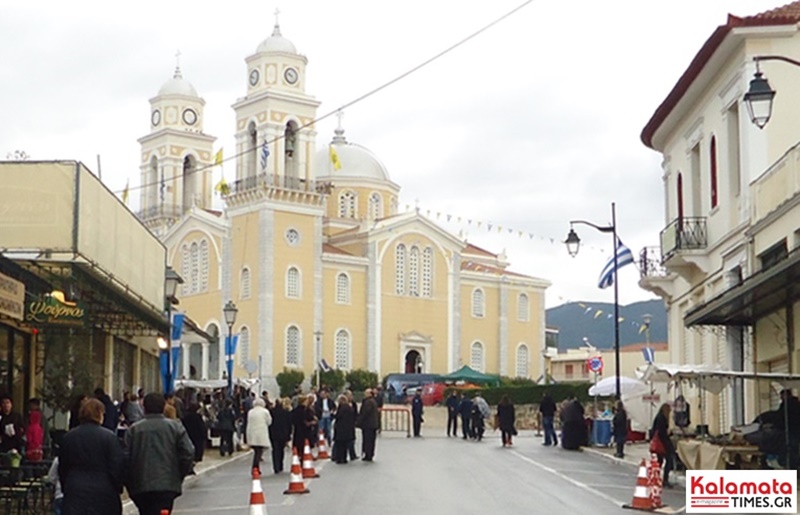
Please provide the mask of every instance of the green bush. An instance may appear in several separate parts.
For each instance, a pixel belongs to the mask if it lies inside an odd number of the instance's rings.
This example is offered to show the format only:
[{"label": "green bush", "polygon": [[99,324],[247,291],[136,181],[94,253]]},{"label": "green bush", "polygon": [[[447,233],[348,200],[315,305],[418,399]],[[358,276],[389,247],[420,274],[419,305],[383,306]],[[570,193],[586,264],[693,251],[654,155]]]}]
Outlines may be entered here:
[{"label": "green bush", "polygon": [[284,370],[276,375],[276,381],[279,385],[281,397],[291,397],[294,393],[295,387],[301,384],[304,380],[305,376],[302,370],[284,368]]},{"label": "green bush", "polygon": [[[342,370],[336,369],[331,369],[327,371],[320,371],[320,381],[322,385],[326,385],[330,391],[336,393],[341,391],[345,383],[345,374]],[[312,385],[316,386],[316,373],[312,377]]]},{"label": "green bush", "polygon": [[559,384],[541,385],[515,386],[485,387],[479,390],[474,389],[448,388],[445,392],[445,398],[450,395],[451,391],[463,392],[469,396],[474,396],[475,391],[479,391],[489,404],[496,405],[504,395],[508,395],[510,400],[514,404],[539,404],[546,390],[557,404],[573,395],[583,403],[588,402],[591,398],[588,393],[590,383],[557,383]]},{"label": "green bush", "polygon": [[350,384],[350,389],[354,392],[363,392],[365,389],[374,387],[378,385],[379,381],[377,373],[362,369],[355,369],[348,372],[345,377],[346,382]]}]

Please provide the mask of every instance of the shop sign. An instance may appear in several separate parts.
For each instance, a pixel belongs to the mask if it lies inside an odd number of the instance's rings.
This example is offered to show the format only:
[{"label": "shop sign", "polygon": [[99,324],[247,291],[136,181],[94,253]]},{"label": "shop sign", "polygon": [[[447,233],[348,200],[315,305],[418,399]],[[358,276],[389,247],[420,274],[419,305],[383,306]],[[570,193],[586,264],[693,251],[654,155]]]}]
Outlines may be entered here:
[{"label": "shop sign", "polygon": [[26,322],[33,324],[52,325],[83,325],[85,317],[85,309],[83,305],[79,303],[66,301],[62,291],[55,291],[45,296],[40,300],[32,301],[27,304],[27,310],[25,318]]},{"label": "shop sign", "polygon": [[0,315],[3,315],[20,320],[24,319],[24,310],[25,284],[0,273]]}]

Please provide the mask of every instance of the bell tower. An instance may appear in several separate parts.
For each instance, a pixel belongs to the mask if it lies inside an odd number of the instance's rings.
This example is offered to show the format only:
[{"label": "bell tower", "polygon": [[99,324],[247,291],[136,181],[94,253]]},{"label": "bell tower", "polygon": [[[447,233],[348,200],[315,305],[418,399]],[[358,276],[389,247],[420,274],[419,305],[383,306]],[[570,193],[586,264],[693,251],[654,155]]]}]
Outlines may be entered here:
[{"label": "bell tower", "polygon": [[173,76],[159,90],[157,95],[150,99],[150,133],[138,140],[141,146],[141,208],[140,217],[148,228],[160,235],[192,207],[207,209],[211,207],[213,188],[212,179],[213,145],[216,138],[203,133],[204,110],[205,102],[190,83],[183,78],[179,61],[180,51],[176,55],[176,66]]}]

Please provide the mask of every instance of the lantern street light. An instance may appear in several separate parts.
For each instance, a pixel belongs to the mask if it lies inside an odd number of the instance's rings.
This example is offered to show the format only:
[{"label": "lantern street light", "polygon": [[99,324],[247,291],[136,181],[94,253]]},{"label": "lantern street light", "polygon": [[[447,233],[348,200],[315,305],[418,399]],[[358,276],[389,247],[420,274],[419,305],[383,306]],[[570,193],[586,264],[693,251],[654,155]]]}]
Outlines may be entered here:
[{"label": "lantern street light", "polygon": [[748,91],[744,96],[744,100],[751,120],[759,129],[763,129],[771,118],[773,103],[776,91],[772,90],[760,69],[760,61],[778,60],[800,67],[800,61],[795,60],[784,56],[776,55],[766,55],[764,56],[754,56],[753,59],[756,63],[756,71],[753,78],[750,82],[750,87]]},{"label": "lantern street light", "polygon": [[612,221],[610,225],[602,226],[583,220],[574,220],[570,221],[570,229],[565,242],[568,252],[573,257],[577,256],[580,246],[580,238],[574,230],[573,226],[577,224],[587,225],[601,232],[608,233],[612,233],[613,241],[612,249],[613,255],[613,275],[614,297],[614,342],[615,360],[616,380],[615,397],[618,401],[621,395],[620,374],[620,353],[619,330],[619,312],[618,289],[618,255],[617,251],[618,243],[616,227],[615,203],[612,202],[611,206],[612,216]]},{"label": "lantern street light", "polygon": [[233,301],[229,300],[223,308],[224,319],[228,327],[228,335],[225,348],[226,354],[226,361],[228,385],[228,395],[232,397],[233,389],[232,383],[233,367],[233,345],[232,330],[236,320],[238,309]]}]

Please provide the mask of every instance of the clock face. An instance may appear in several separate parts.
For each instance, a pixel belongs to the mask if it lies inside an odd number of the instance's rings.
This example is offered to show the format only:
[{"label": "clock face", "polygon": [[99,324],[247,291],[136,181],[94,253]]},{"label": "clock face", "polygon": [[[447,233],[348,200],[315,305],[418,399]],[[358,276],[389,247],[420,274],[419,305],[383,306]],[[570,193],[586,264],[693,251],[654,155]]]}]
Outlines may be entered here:
[{"label": "clock face", "polygon": [[151,124],[154,126],[158,126],[160,123],[161,119],[161,115],[160,111],[157,109],[152,112],[151,117]]},{"label": "clock face", "polygon": [[258,84],[259,80],[259,72],[257,69],[253,69],[250,73],[249,78],[249,82],[251,86],[255,86]]},{"label": "clock face", "polygon": [[191,125],[195,124],[197,120],[197,115],[195,111],[191,109],[187,109],[183,111],[183,119],[186,124]]},{"label": "clock face", "polygon": [[284,77],[287,83],[292,84],[292,85],[296,83],[298,79],[298,73],[296,69],[289,67],[284,72]]}]

